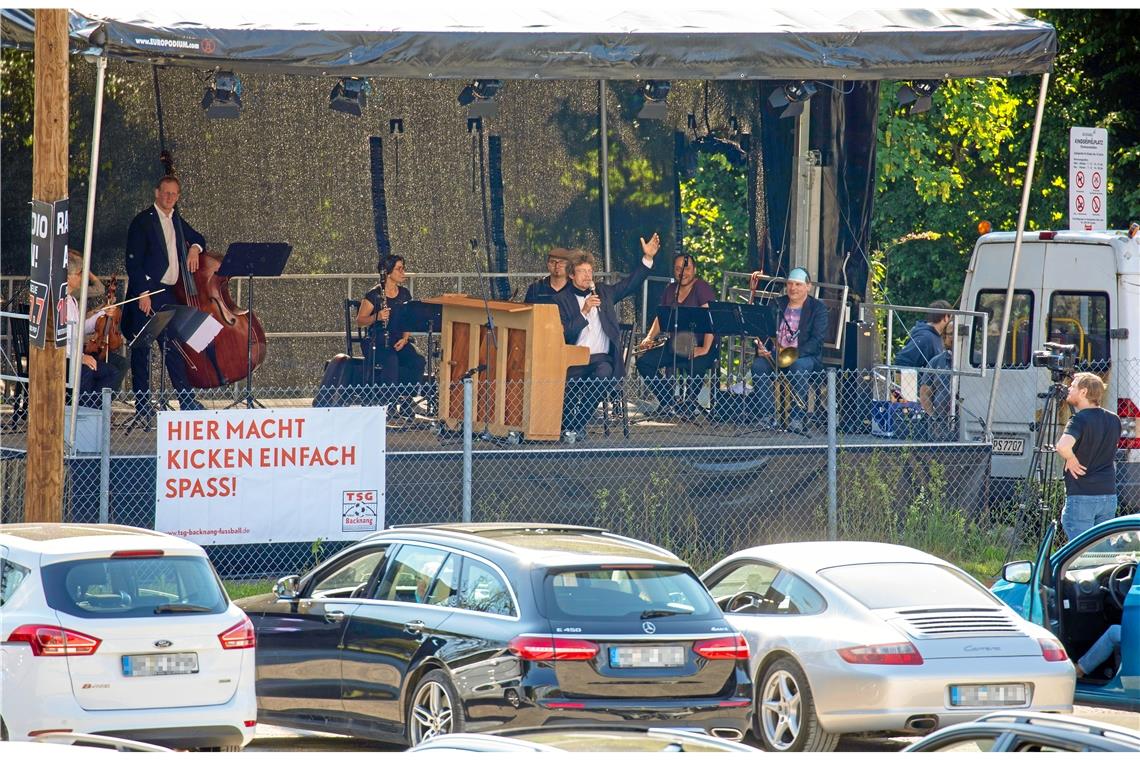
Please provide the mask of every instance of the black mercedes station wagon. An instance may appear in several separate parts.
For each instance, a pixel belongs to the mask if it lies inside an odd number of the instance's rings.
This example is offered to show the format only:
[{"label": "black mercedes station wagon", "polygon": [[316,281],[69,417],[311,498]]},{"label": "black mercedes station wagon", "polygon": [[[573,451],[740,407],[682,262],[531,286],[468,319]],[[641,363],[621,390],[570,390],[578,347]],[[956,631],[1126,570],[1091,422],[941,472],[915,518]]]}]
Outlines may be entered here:
[{"label": "black mercedes station wagon", "polygon": [[703,730],[718,737],[740,739],[749,726],[753,703],[746,641],[726,621],[704,586],[685,563],[664,549],[594,528],[532,524],[457,524],[389,529],[373,535],[335,555],[305,575],[281,578],[273,593],[237,601],[255,624],[259,720],[271,724],[416,744],[439,734],[559,724],[629,723]]}]

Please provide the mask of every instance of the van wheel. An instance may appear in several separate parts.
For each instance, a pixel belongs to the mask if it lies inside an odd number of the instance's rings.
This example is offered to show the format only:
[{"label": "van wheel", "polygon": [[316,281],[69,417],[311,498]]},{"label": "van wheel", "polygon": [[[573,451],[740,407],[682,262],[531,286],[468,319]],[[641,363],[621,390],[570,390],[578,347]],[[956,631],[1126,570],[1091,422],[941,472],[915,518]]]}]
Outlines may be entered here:
[{"label": "van wheel", "polygon": [[788,657],[782,657],[771,663],[764,672],[757,693],[754,731],[768,752],[829,752],[835,748],[840,735],[823,731],[819,724],[810,687],[805,673],[796,661]]},{"label": "van wheel", "polygon": [[411,746],[415,746],[426,740],[439,735],[462,732],[464,728],[463,710],[456,690],[443,670],[434,670],[427,674],[416,686],[409,704],[406,723],[408,740]]}]

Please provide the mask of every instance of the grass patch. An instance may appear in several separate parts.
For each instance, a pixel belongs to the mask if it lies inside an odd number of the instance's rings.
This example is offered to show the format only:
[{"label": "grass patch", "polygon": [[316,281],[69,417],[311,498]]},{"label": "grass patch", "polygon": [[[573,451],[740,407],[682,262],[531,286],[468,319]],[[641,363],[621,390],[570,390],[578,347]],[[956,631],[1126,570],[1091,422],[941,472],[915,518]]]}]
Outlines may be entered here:
[{"label": "grass patch", "polygon": [[223,585],[231,599],[237,600],[246,597],[271,592],[274,580],[266,578],[264,579],[223,580]]}]

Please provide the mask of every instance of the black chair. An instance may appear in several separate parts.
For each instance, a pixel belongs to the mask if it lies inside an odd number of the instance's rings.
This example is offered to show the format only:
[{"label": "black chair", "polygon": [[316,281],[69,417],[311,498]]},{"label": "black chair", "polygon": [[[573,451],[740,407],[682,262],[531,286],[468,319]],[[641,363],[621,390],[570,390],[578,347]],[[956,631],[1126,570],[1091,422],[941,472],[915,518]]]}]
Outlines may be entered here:
[{"label": "black chair", "polygon": [[626,401],[626,389],[630,367],[632,339],[634,328],[633,323],[624,323],[620,323],[619,349],[625,371],[621,377],[614,378],[614,384],[608,389],[603,398],[602,404],[603,412],[603,433],[607,438],[610,433],[611,416],[616,405],[622,424],[623,436],[628,439],[630,435],[630,430],[628,418],[628,407]]},{"label": "black chair", "polygon": [[[0,325],[0,339],[6,346],[6,350],[0,351],[3,359],[0,369],[0,374],[7,374],[27,379],[29,371],[29,324],[27,320],[15,317],[4,317]],[[13,408],[12,414],[4,423],[6,429],[16,429],[27,419],[28,399],[27,382],[11,381],[11,385],[6,390],[6,400],[10,400]],[[19,303],[19,299],[13,298],[9,304]]]}]

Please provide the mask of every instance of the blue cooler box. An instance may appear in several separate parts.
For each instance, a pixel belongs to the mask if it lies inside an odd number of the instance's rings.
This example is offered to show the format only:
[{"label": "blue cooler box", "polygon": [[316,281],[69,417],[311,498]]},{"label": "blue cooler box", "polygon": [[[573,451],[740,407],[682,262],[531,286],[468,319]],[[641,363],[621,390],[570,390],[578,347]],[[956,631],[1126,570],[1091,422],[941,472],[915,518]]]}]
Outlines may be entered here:
[{"label": "blue cooler box", "polygon": [[917,423],[925,419],[926,415],[920,403],[915,402],[872,401],[871,428],[872,435],[881,437],[900,438],[909,438],[914,437],[918,434]]}]

